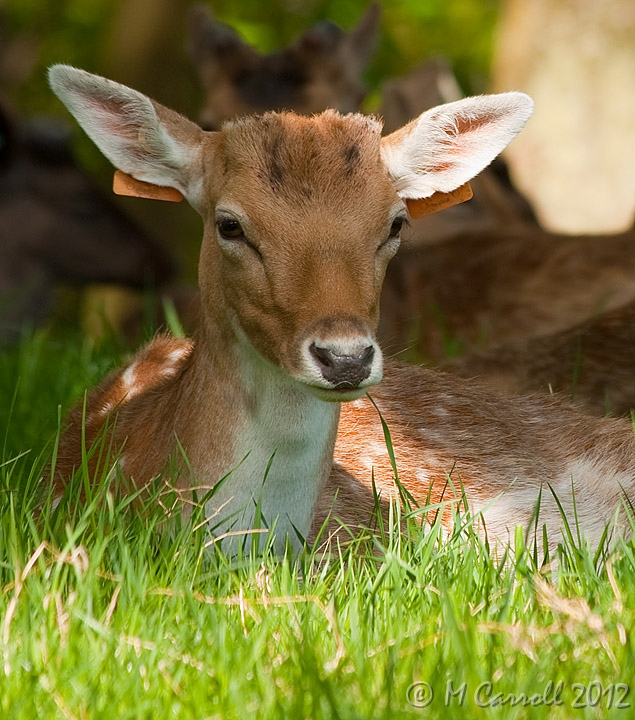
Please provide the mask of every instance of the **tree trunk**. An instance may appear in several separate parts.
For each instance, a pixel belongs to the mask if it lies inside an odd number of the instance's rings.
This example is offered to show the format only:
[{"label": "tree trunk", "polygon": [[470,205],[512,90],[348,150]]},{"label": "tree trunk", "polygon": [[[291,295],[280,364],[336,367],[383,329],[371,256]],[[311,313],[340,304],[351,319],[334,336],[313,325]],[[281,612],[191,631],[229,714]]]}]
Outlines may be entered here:
[{"label": "tree trunk", "polygon": [[617,233],[632,227],[635,213],[635,2],[627,0],[506,0],[502,14],[493,69],[493,84],[496,91],[516,89],[529,93],[536,102],[535,114],[519,137],[510,147],[506,156],[517,186],[530,199],[542,224],[549,230],[566,233]]}]

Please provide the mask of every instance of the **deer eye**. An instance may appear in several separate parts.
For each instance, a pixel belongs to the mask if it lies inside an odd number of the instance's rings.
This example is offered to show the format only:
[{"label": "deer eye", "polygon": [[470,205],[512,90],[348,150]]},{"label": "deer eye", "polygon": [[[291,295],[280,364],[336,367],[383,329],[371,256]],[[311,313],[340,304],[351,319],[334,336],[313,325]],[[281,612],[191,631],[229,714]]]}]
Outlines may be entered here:
[{"label": "deer eye", "polygon": [[401,232],[405,223],[405,219],[402,217],[398,217],[394,219],[394,220],[391,226],[389,236],[391,238],[397,237]]},{"label": "deer eye", "polygon": [[400,240],[400,235],[403,228],[407,223],[407,221],[403,216],[398,216],[393,221],[390,227],[388,237],[379,245],[378,252],[385,248],[392,249],[393,253],[394,254],[399,246]]},{"label": "deer eye", "polygon": [[222,238],[229,240],[237,240],[245,238],[242,226],[237,220],[231,218],[227,218],[218,221],[217,224],[218,230]]}]

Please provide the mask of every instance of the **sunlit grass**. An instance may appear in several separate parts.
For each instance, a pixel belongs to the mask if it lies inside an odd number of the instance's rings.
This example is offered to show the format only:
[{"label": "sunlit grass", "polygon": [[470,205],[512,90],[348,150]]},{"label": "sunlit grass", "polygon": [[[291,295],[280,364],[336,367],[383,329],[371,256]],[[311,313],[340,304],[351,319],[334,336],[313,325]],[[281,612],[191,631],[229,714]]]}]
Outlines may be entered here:
[{"label": "sunlit grass", "polygon": [[[171,510],[179,504],[161,479],[132,498],[114,463],[105,463],[80,502],[87,479],[80,468],[61,503],[53,510],[49,489],[40,479],[53,454],[60,418],[71,403],[121,358],[117,349],[98,350],[78,338],[62,344],[40,334],[0,358],[1,443],[0,485],[0,718],[303,718],[498,717],[511,718],[632,717],[634,699],[627,689],[635,676],[635,553],[631,543],[621,542],[603,555],[579,547],[574,527],[570,529],[545,567],[543,554],[520,531],[508,551],[488,547],[459,507],[455,535],[446,537],[439,522],[419,524],[420,511],[393,507],[390,519],[348,545],[278,557],[267,550],[228,557],[215,544],[210,546],[202,509],[186,520]],[[478,705],[508,699],[499,709]],[[523,692],[532,700],[536,707],[523,707]],[[512,706],[508,694],[513,692],[520,704]]]}]

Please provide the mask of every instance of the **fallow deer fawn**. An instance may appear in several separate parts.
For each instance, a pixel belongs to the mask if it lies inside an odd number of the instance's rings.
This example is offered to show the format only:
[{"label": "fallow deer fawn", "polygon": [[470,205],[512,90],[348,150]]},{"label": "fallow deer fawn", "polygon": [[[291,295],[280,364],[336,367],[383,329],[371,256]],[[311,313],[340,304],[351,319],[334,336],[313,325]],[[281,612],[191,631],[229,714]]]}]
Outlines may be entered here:
[{"label": "fallow deer fawn", "polygon": [[[172,456],[177,487],[217,486],[205,509],[215,533],[249,530],[258,506],[270,528],[275,524],[277,544],[308,536],[318,499],[335,461],[329,489],[339,488],[334,511],[358,523],[367,523],[373,473],[381,488],[392,489],[392,474],[384,468],[383,436],[375,411],[363,394],[381,380],[384,363],[375,339],[379,294],[386,265],[398,247],[408,199],[456,188],[482,169],[521,129],[531,112],[531,100],[519,93],[471,98],[434,109],[382,140],[377,120],[329,111],[313,118],[272,113],[227,123],[220,132],[207,133],[172,111],[126,87],[66,66],[54,66],[50,72],[51,85],[102,151],[117,167],[141,181],[178,189],[202,215],[205,227],[199,269],[203,317],[194,342],[158,337],[86,399],[86,442],[93,441],[107,420],[122,470],[138,486],[161,473]],[[545,400],[521,402],[492,397],[458,378],[386,362],[386,379],[372,391],[391,427],[405,483],[419,502],[442,495],[448,473],[456,485],[462,483],[476,510],[484,509],[487,529],[502,537],[518,523],[526,524],[542,488],[549,531],[555,533],[561,522],[547,488],[552,485],[569,511],[572,484],[578,491],[578,512],[584,531],[595,540],[635,478],[635,445],[628,423],[589,418]],[[75,410],[60,445],[54,479],[57,496],[81,459],[82,409]],[[318,516],[331,506],[334,497],[322,494]],[[189,460],[179,464],[178,444]]]}]

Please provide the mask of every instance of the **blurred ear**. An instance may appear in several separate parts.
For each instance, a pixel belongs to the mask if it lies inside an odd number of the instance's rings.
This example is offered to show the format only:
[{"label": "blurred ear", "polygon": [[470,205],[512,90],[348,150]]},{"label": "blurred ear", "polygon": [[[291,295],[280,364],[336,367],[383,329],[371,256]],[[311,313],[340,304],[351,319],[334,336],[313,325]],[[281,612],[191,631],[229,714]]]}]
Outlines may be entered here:
[{"label": "blurred ear", "polygon": [[510,92],[496,95],[487,95],[468,98],[430,109],[411,122],[382,140],[382,155],[399,195],[406,199],[426,198],[437,192],[449,192],[464,184],[484,169],[508,145],[524,126],[533,112],[533,100],[523,93]]},{"label": "blurred ear", "polygon": [[139,180],[160,186],[176,188],[192,203],[200,190],[200,156],[203,131],[192,122],[136,91],[104,78],[64,65],[55,65],[49,69],[49,80],[52,88],[100,150],[117,168]]},{"label": "blurred ear", "polygon": [[259,57],[257,52],[240,37],[233,28],[215,20],[207,6],[202,4],[195,4],[188,10],[186,49],[191,60],[203,79],[210,70],[224,68],[228,70],[238,67],[241,63],[248,64],[255,61]]},{"label": "blurred ear", "polygon": [[297,57],[300,62],[317,61],[321,62],[324,56],[331,56],[342,43],[345,36],[344,31],[336,24],[329,20],[325,20],[316,23],[302,33],[293,45],[289,49],[291,53]]},{"label": "blurred ear", "polygon": [[360,71],[366,67],[371,61],[376,46],[380,20],[381,16],[381,9],[379,3],[373,2],[369,6],[365,13],[361,18],[358,24],[348,35],[346,41],[350,49],[350,53],[352,57],[357,62]]},{"label": "blurred ear", "polygon": [[307,29],[290,49],[304,62],[315,60],[321,63],[325,55],[329,59],[338,58],[339,62],[345,61],[348,65],[347,69],[350,74],[358,74],[364,69],[371,59],[376,43],[379,20],[381,11],[378,3],[372,3],[355,28],[349,32],[345,32],[336,24],[329,20],[319,22]]}]

